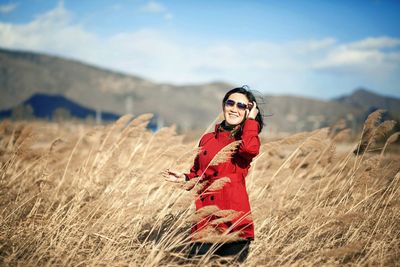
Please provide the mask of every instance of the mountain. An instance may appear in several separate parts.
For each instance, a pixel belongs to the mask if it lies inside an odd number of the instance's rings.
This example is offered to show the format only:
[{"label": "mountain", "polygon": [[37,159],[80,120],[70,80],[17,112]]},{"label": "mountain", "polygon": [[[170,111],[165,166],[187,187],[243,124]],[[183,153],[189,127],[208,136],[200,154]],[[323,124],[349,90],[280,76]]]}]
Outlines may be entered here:
[{"label": "mountain", "polygon": [[36,93],[42,93],[50,95],[62,95],[80,105],[96,110],[105,110],[117,114],[131,113],[135,115],[150,112],[160,116],[165,124],[178,124],[182,129],[195,128],[202,128],[214,119],[220,108],[220,102],[227,88],[231,89],[232,85],[217,82],[208,84],[177,86],[166,84],[157,84],[135,76],[107,70],[72,60],[37,53],[0,49],[0,88],[1,92],[0,105],[0,110],[9,109],[18,105]]},{"label": "mountain", "polygon": [[374,108],[382,108],[388,110],[394,114],[400,114],[400,99],[378,95],[364,88],[360,88],[356,90],[350,95],[342,96],[332,100],[339,103],[344,103],[361,109],[366,110]]},{"label": "mountain", "polygon": [[[92,109],[84,107],[60,95],[48,95],[41,93],[37,93],[32,96],[17,106],[11,109],[4,110],[0,112],[0,118],[5,117],[19,116],[15,112],[31,112],[31,114],[19,114],[24,116],[31,115],[36,118],[49,119],[56,119],[55,117],[60,116],[58,117],[85,119],[96,119],[96,111]],[[100,112],[97,114],[102,121],[112,121],[118,119],[119,115],[108,112]]]},{"label": "mountain", "polygon": [[296,96],[265,96],[266,102],[266,106],[273,116],[265,118],[266,123],[270,125],[271,130],[275,132],[296,132],[330,126],[337,122],[340,119],[351,120],[351,113],[355,117],[359,117],[363,112],[359,109],[355,108],[350,105],[338,103],[331,101],[325,101]]},{"label": "mountain", "polygon": [[[185,130],[190,129],[204,129],[214,120],[221,110],[221,101],[226,91],[234,87],[228,83],[218,82],[204,84],[176,86],[171,84],[155,83],[136,76],[108,70],[73,60],[38,53],[0,49],[0,110],[10,110],[37,97],[39,92],[42,102],[48,96],[52,96],[46,104],[40,104],[51,107],[53,100],[59,104],[68,100],[79,106],[81,110],[88,110],[85,114],[90,114],[94,111],[102,112],[106,111],[112,114],[121,114],[130,113],[134,115],[150,112],[155,114],[161,124],[177,124],[178,128]],[[340,119],[344,119],[356,129],[360,129],[367,114],[372,110],[378,108],[383,108],[388,110],[392,118],[400,118],[400,106],[399,99],[377,95],[365,89],[359,89],[350,95],[326,101],[295,96],[288,96],[262,95],[263,99],[259,106],[269,115],[265,119],[267,132],[294,132],[308,130],[331,125]],[[61,108],[73,114],[72,103]],[[46,116],[55,113],[52,108]],[[58,95],[58,100],[53,98]],[[32,112],[37,112],[35,108]]]}]

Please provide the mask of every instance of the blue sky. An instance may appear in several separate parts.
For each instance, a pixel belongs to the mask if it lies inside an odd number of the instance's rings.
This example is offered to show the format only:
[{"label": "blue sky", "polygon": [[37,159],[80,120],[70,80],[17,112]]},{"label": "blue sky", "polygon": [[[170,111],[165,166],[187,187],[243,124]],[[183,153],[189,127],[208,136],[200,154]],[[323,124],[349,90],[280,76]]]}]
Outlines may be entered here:
[{"label": "blue sky", "polygon": [[155,82],[179,84],[193,84],[216,81],[224,81],[237,85],[247,84],[259,91],[271,94],[292,94],[325,99],[349,93],[357,87],[365,87],[382,94],[400,97],[400,18],[400,1],[284,1],[195,0],[173,1],[119,0],[113,1],[98,0],[72,1],[28,0],[24,1],[0,0],[0,47],[36,51],[67,57],[146,78]]}]

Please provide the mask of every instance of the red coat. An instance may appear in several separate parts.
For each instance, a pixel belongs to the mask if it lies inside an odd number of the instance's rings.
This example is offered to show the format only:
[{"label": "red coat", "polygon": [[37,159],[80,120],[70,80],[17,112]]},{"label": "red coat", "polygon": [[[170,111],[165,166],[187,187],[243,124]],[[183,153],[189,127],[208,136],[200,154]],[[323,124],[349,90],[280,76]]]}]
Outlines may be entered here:
[{"label": "red coat", "polygon": [[[244,124],[241,137],[232,137],[231,132],[223,130],[218,123],[214,132],[205,134],[201,139],[199,145],[201,149],[189,173],[184,175],[189,179],[200,177],[203,173],[202,180],[208,180],[208,186],[218,178],[229,177],[231,181],[225,184],[223,188],[219,190],[208,192],[197,197],[195,202],[197,210],[210,205],[215,205],[222,210],[234,210],[240,212],[241,215],[230,221],[218,225],[219,229],[225,230],[230,228],[230,232],[235,232],[240,231],[240,237],[248,239],[254,239],[254,228],[252,219],[250,218],[251,210],[248,195],[246,189],[245,177],[247,176],[251,161],[259,153],[260,141],[258,134],[259,128],[259,123],[255,120],[251,119],[247,119]],[[221,149],[236,140],[241,140],[239,147],[228,161],[214,166],[208,166],[210,162]],[[199,222],[192,228],[192,232],[200,231],[206,227],[208,222],[203,220]],[[202,191],[207,189],[207,185]]]}]

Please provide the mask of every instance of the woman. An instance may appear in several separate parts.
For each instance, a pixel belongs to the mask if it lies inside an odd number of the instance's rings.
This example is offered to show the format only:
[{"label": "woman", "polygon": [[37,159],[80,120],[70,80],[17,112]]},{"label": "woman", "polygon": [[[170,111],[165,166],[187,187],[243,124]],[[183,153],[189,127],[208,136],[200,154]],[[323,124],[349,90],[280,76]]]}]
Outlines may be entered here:
[{"label": "woman", "polygon": [[[220,210],[231,210],[236,213],[236,217],[218,224],[212,224],[213,218],[199,221],[192,229],[193,237],[210,227],[217,228],[220,233],[234,233],[239,237],[240,241],[226,243],[217,245],[209,243],[195,243],[191,250],[191,255],[205,254],[211,248],[218,248],[213,253],[221,256],[236,255],[239,261],[244,261],[248,254],[250,242],[254,239],[254,229],[253,222],[250,216],[251,211],[245,181],[252,159],[259,153],[260,143],[259,135],[264,124],[254,95],[245,87],[238,87],[227,92],[222,101],[222,105],[224,120],[215,126],[215,132],[204,134],[199,143],[200,151],[194,162],[193,166],[187,174],[171,170],[164,171],[163,175],[167,181],[183,183],[198,177],[205,184],[195,201],[197,211],[205,207],[214,205]],[[224,162],[213,165],[213,160],[219,151],[237,140],[239,144],[231,156]],[[226,177],[230,178],[221,189],[211,191],[206,189],[215,181],[222,178],[226,181]]]}]

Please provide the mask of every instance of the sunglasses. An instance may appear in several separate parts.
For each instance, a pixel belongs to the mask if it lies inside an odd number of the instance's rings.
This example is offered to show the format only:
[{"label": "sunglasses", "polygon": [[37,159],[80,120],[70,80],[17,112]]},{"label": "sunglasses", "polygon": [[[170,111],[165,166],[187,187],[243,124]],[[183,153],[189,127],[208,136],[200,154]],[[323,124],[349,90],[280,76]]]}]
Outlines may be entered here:
[{"label": "sunglasses", "polygon": [[231,107],[235,106],[236,103],[236,107],[240,110],[242,110],[251,109],[252,105],[249,103],[250,104],[245,104],[240,102],[236,102],[233,100],[229,99],[225,101],[225,106]]}]

